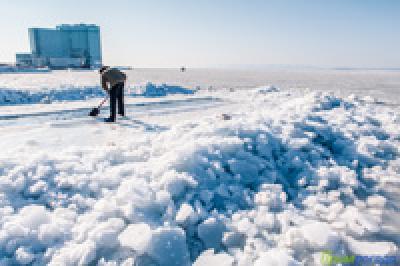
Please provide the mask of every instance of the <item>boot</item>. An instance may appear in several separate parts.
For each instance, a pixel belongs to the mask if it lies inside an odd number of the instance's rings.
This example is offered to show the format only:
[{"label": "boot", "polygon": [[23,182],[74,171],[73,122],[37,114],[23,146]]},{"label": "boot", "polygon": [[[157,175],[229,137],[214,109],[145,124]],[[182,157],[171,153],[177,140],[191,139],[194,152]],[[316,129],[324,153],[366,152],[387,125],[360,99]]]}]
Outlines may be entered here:
[{"label": "boot", "polygon": [[108,118],[104,119],[104,122],[109,123],[114,123],[115,121],[116,120],[111,117]]}]

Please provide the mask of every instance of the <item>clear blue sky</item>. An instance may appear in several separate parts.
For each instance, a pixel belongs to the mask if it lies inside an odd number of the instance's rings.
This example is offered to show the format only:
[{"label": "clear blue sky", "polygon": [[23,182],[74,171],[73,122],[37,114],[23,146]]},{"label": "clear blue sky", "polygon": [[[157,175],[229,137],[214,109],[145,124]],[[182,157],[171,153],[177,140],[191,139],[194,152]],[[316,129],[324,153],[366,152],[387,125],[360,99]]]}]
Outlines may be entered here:
[{"label": "clear blue sky", "polygon": [[15,52],[29,51],[29,46],[27,29],[31,27],[50,27],[64,23],[92,23],[100,25],[101,29],[104,63],[112,65],[132,65],[136,67],[174,67],[183,65],[191,67],[257,65],[277,64],[322,66],[329,67],[400,67],[400,0],[201,0],[141,0],[66,0],[2,0],[0,4],[0,61],[14,61]]}]

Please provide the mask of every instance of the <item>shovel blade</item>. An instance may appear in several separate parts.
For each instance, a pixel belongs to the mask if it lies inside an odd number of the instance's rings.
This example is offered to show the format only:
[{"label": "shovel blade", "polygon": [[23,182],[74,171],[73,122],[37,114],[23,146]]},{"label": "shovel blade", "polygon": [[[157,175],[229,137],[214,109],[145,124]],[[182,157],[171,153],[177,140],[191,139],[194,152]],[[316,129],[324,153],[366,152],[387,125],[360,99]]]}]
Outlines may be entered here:
[{"label": "shovel blade", "polygon": [[93,108],[89,113],[89,116],[97,116],[100,112],[99,108],[95,107],[97,108]]}]

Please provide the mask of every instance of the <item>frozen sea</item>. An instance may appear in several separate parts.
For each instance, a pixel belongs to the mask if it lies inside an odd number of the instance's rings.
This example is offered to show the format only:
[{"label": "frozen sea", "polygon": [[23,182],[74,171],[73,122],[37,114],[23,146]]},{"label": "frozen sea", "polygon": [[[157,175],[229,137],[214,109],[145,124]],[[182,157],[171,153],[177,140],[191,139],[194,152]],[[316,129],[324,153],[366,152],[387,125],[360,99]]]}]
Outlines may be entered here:
[{"label": "frozen sea", "polygon": [[17,73],[0,75],[0,265],[299,265],[323,265],[326,250],[336,256],[355,255],[357,259],[384,261],[399,265],[400,245],[400,71],[376,70],[273,69],[257,70],[189,69],[184,73],[174,69],[135,69],[127,72],[126,105],[127,117],[121,118],[114,124],[106,124],[101,120],[109,114],[106,106],[97,118],[87,117],[88,112],[105,96],[99,87],[99,75],[92,71],[57,71],[49,73]]}]

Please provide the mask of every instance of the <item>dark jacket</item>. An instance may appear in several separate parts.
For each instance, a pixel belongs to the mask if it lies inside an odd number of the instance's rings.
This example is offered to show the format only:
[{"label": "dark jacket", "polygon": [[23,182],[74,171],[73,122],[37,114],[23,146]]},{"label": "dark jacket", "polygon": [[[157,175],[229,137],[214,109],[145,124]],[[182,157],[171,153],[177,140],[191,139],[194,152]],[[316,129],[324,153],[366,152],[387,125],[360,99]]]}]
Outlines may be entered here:
[{"label": "dark jacket", "polygon": [[101,80],[102,88],[105,90],[109,90],[108,86],[107,88],[107,83],[111,84],[110,85],[110,88],[114,87],[116,84],[125,82],[126,80],[126,74],[117,69],[113,68],[112,68],[103,72],[101,76]]}]

